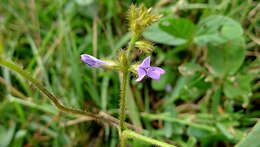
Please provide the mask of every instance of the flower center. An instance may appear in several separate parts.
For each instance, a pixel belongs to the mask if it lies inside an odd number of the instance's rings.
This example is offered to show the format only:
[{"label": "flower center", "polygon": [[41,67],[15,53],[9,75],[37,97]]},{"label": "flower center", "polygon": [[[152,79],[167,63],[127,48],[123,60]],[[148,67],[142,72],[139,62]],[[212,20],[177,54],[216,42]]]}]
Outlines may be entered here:
[{"label": "flower center", "polygon": [[149,70],[149,68],[145,68],[144,70],[148,72]]}]

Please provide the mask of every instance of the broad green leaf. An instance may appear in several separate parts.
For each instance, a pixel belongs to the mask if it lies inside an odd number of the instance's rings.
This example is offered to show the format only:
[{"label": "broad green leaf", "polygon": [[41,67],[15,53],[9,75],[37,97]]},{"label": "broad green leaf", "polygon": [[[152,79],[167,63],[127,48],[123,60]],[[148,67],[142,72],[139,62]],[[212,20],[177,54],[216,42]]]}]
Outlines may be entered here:
[{"label": "broad green leaf", "polygon": [[260,136],[260,121],[258,121],[256,125],[253,127],[252,131],[241,140],[235,147],[259,147],[260,145],[260,140],[259,142]]},{"label": "broad green leaf", "polygon": [[248,99],[251,94],[251,85],[252,77],[249,75],[239,75],[235,77],[231,77],[234,79],[230,80],[226,80],[224,83],[224,93],[227,97],[232,99],[240,97]]},{"label": "broad green leaf", "polygon": [[196,32],[195,43],[199,45],[206,45],[209,43],[216,45],[224,43],[230,40],[231,40],[235,39],[239,37],[243,34],[243,30],[240,24],[232,19],[226,16],[218,15],[212,15],[214,16],[210,16],[202,20],[198,25],[198,31]]},{"label": "broad green leaf", "polygon": [[199,98],[207,89],[211,86],[210,83],[205,82],[205,77],[199,73],[197,73],[189,77],[191,78],[189,80],[181,90],[180,94],[180,98],[183,100],[187,100],[186,101]]},{"label": "broad green leaf", "polygon": [[193,75],[197,72],[199,71],[203,71],[203,69],[199,64],[193,63],[186,63],[184,64],[180,66],[179,65],[179,69],[178,67],[180,73],[183,75]]},{"label": "broad green leaf", "polygon": [[152,25],[145,30],[143,34],[144,37],[154,42],[163,44],[167,45],[171,45],[175,46],[185,44],[186,42],[186,40],[184,39],[178,38],[171,35],[159,28],[159,23],[156,23]]},{"label": "broad green leaf", "polygon": [[190,40],[193,36],[194,33],[196,29],[196,27],[190,20],[183,18],[169,18],[162,20],[159,24],[160,28],[171,35],[175,37],[182,38],[186,40]]},{"label": "broad green leaf", "polygon": [[245,43],[243,38],[239,38],[225,43],[218,46],[210,44],[208,45],[208,49],[207,62],[209,66],[209,71],[214,75],[219,77],[223,77],[228,75],[232,75],[237,72],[237,71],[242,64],[244,60],[245,56]]}]

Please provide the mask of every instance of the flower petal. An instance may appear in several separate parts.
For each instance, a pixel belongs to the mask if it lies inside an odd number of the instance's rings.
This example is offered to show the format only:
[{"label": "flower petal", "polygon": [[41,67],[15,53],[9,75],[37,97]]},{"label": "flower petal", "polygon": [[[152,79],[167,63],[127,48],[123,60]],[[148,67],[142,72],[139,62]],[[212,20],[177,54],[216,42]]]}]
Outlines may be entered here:
[{"label": "flower petal", "polygon": [[92,67],[99,67],[103,64],[105,64],[107,63],[94,57],[90,55],[86,54],[82,54],[81,56],[81,60],[86,64]]},{"label": "flower petal", "polygon": [[150,66],[150,56],[146,57],[140,65],[140,67],[145,68],[151,67]]},{"label": "flower petal", "polygon": [[138,68],[138,78],[135,80],[138,82],[142,80],[146,74],[146,71],[144,69],[140,68]]},{"label": "flower petal", "polygon": [[164,69],[163,69],[159,67],[151,67],[148,69],[161,73],[159,74],[164,74],[165,73]]},{"label": "flower petal", "polygon": [[147,77],[148,76],[155,80],[160,80],[161,73],[162,74],[166,73],[165,72],[162,68],[156,67],[150,67],[147,73]]}]

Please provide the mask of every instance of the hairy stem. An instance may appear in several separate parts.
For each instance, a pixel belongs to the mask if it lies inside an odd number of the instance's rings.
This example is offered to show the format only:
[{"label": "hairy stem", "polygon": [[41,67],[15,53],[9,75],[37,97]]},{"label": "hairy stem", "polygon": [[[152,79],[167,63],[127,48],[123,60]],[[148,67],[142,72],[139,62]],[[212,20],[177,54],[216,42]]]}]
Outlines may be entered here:
[{"label": "hairy stem", "polygon": [[133,49],[135,45],[135,42],[139,39],[140,35],[138,34],[133,34],[133,35],[129,43],[127,51],[127,57],[130,58],[130,53]]},{"label": "hairy stem", "polygon": [[126,85],[128,76],[128,72],[127,71],[123,71],[125,72],[122,72],[121,85],[120,101],[120,117],[119,115],[120,123],[120,132],[121,132],[125,129],[125,125],[124,123],[125,119],[126,103]]},{"label": "hairy stem", "polygon": [[29,81],[36,87],[45,95],[49,98],[58,109],[64,112],[74,113],[75,114],[88,116],[92,117],[96,119],[99,119],[99,116],[90,112],[83,111],[70,108],[63,106],[58,100],[58,98],[51,93],[46,89],[35,79],[28,73],[24,70],[22,69],[18,66],[13,63],[3,59],[3,58],[0,57],[0,64],[11,69],[15,71],[21,75],[26,79]]},{"label": "hairy stem", "polygon": [[[60,111],[74,114],[79,115],[91,117],[102,122],[105,122],[113,126],[119,127],[120,121],[112,116],[109,115],[104,112],[100,112],[97,114],[96,114],[89,112],[79,110],[66,107],[61,103],[59,101],[57,97],[51,93],[46,89],[35,79],[27,72],[15,64],[0,57],[0,65],[1,65],[10,69],[17,72],[27,80],[29,81],[45,95],[46,95],[48,99],[52,101],[53,103]],[[133,129],[138,132],[142,132],[143,130],[140,128],[138,128],[130,124],[126,123],[126,126],[129,128]]]},{"label": "hairy stem", "polygon": [[129,138],[135,139],[141,141],[143,141],[157,146],[164,147],[174,147],[176,146],[172,145],[156,140],[146,136],[144,136],[133,131],[129,130],[126,130],[122,132],[122,137],[124,141],[123,142],[127,141],[125,140],[127,139],[131,139]]},{"label": "hairy stem", "polygon": [[121,80],[121,85],[120,102],[120,114],[119,118],[120,122],[119,127],[120,143],[120,145],[121,147],[125,147],[125,142],[122,136],[121,136],[123,131],[126,129],[125,123],[126,113],[125,114],[126,110],[126,86],[128,78],[128,71],[123,71],[122,74],[122,78],[120,78]]},{"label": "hairy stem", "polygon": [[126,109],[126,88],[127,80],[129,80],[129,69],[130,57],[131,50],[133,50],[135,43],[139,38],[139,35],[134,33],[128,45],[128,47],[126,53],[123,54],[123,59],[121,64],[122,70],[121,68],[122,77],[120,81],[120,86],[121,90],[120,97],[120,117],[119,115],[120,123],[119,127],[120,143],[121,147],[125,147],[125,142],[122,136],[122,132],[126,129],[124,122],[125,124],[126,113],[125,115]]}]

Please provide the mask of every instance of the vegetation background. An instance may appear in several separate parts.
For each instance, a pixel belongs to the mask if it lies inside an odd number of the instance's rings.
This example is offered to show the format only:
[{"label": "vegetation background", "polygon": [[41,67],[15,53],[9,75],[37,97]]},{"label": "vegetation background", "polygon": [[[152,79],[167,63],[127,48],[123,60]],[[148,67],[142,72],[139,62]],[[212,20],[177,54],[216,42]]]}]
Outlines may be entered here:
[{"label": "vegetation background", "polygon": [[[183,147],[202,146],[219,146],[230,147],[240,142],[239,146],[252,147],[250,146],[260,147],[260,125],[256,126],[252,135],[245,137],[260,118],[260,37],[260,5],[259,0],[123,0],[0,0],[0,52],[6,59],[11,60],[29,72],[36,78],[49,90],[59,97],[67,106],[93,112],[103,111],[117,117],[119,101],[119,82],[117,72],[101,70],[94,70],[88,67],[80,61],[80,54],[85,53],[101,58],[116,59],[118,50],[125,47],[131,36],[128,32],[126,13],[132,3],[143,4],[147,7],[153,7],[155,12],[163,15],[162,21],[148,28],[143,34],[145,38],[154,42],[156,46],[152,58],[153,64],[164,68],[167,72],[159,82],[150,79],[146,79],[140,83],[135,82],[136,78],[133,74],[128,94],[128,114],[127,121],[146,130],[146,135],[168,143]],[[18,74],[1,67],[0,72],[0,146],[28,147],[33,146],[65,146],[114,147],[118,145],[119,140],[116,128],[113,128],[88,118],[79,117],[59,112],[39,91]],[[129,140],[129,146],[151,146],[141,142]],[[143,54],[137,50],[134,54]]]}]

